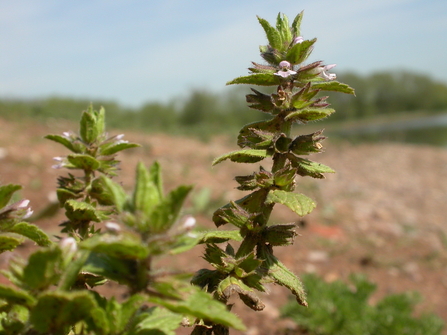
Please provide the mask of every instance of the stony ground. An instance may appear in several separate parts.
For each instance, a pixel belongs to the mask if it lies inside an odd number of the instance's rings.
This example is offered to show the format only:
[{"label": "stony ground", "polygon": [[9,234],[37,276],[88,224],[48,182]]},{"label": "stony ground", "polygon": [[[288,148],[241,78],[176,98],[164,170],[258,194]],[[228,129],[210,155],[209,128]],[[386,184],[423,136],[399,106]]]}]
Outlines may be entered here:
[{"label": "stony ground", "polygon": [[[322,180],[303,179],[298,181],[298,191],[310,196],[317,201],[317,210],[301,220],[284,208],[278,209],[273,218],[278,222],[298,222],[300,235],[293,246],[278,249],[277,255],[286,265],[297,273],[316,272],[328,280],[345,279],[353,272],[363,272],[379,286],[373,301],[386,294],[412,290],[418,290],[425,298],[418,311],[436,311],[447,323],[447,217],[447,149],[397,144],[356,144],[336,143],[328,139],[325,144],[326,152],[310,158],[332,167],[338,172]],[[249,174],[257,167],[226,162],[212,168],[211,161],[217,156],[236,149],[235,141],[222,137],[216,137],[206,143],[194,139],[155,135],[134,134],[126,132],[126,139],[143,144],[140,148],[121,154],[121,160],[126,162],[118,179],[131,188],[136,163],[141,160],[147,164],[157,160],[162,164],[166,188],[172,188],[180,184],[194,184],[195,190],[188,205],[190,211],[195,211],[200,225],[211,227],[210,212],[230,199],[237,200],[243,193],[235,189],[234,175]],[[27,122],[17,124],[0,120],[0,182],[23,184],[22,196],[29,199],[36,213],[48,205],[56,184],[57,175],[66,171],[52,169],[52,157],[67,154],[65,148],[42,138],[45,134],[77,129],[77,125],[50,119],[46,125]],[[279,307],[286,301],[287,292],[280,287],[271,286],[269,294],[263,297],[267,307],[265,311],[256,313],[241,307],[236,310],[249,327],[247,334],[272,334],[279,328],[288,325],[287,321],[278,321]],[[200,258],[201,249],[171,260],[165,266],[179,267],[192,272],[204,264]],[[36,223],[51,233],[58,232],[57,223],[62,219],[60,215],[50,220],[42,220]],[[6,263],[11,254],[4,254],[0,260]],[[112,130],[113,135],[123,132]]]}]

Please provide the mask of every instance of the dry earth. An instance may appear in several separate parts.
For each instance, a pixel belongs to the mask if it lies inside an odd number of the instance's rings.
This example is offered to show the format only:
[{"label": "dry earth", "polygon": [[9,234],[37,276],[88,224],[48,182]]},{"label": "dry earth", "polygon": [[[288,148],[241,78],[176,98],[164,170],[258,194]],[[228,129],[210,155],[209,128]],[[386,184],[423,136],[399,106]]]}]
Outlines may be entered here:
[{"label": "dry earth", "polygon": [[[417,289],[425,299],[417,311],[434,311],[447,322],[447,149],[399,144],[358,144],[334,143],[329,139],[325,142],[326,152],[310,158],[333,167],[337,172],[323,180],[304,178],[298,182],[298,191],[313,197],[317,202],[317,209],[301,221],[285,208],[277,209],[274,219],[278,222],[298,222],[300,235],[293,246],[278,249],[277,256],[296,273],[316,272],[328,280],[345,279],[353,272],[363,272],[379,286],[374,301],[386,294]],[[130,189],[133,182],[135,164],[140,161],[150,164],[156,159],[163,165],[165,185],[168,189],[180,184],[194,184],[196,191],[191,200],[205,187],[211,191],[209,211],[231,199],[236,200],[244,194],[235,189],[234,175],[250,173],[257,167],[226,162],[212,168],[211,161],[218,156],[237,148],[228,138],[217,137],[206,143],[191,138],[178,138],[160,134],[154,135],[126,133],[126,139],[142,144],[142,148],[133,149],[121,155],[122,169],[119,180]],[[12,123],[0,119],[0,183],[18,183],[24,186],[22,196],[29,199],[36,213],[49,203],[48,197],[54,192],[57,176],[67,171],[52,169],[52,157],[67,154],[66,148],[42,138],[45,134],[77,129],[77,125],[51,119],[45,125],[28,122]],[[288,325],[287,321],[278,321],[279,307],[286,301],[287,293],[282,287],[272,286],[269,294],[263,297],[267,306],[266,311],[255,313],[242,306],[235,309],[248,325],[248,335],[273,334],[280,328]],[[204,265],[200,257],[200,249],[164,262],[164,266],[178,267],[191,272]],[[57,233],[61,215],[49,220],[36,222],[50,233]],[[211,227],[210,215],[196,214],[200,225]],[[6,252],[0,259],[5,264],[12,255]],[[30,248],[28,244],[20,251],[24,253]],[[190,201],[189,208],[194,209],[194,202]],[[114,130],[113,134],[122,133]]]}]

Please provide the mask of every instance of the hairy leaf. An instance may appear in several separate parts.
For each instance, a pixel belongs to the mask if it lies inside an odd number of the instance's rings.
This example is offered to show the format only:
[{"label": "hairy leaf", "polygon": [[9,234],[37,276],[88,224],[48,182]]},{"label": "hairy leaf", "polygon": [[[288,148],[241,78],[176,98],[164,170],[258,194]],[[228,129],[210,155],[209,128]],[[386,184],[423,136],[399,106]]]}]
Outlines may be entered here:
[{"label": "hairy leaf", "polygon": [[0,285],[0,299],[4,300],[11,304],[18,304],[28,306],[30,307],[35,304],[35,298],[27,293],[27,292],[17,288],[13,288],[9,286],[5,286],[1,284]]},{"label": "hairy leaf", "polygon": [[300,36],[300,27],[304,12],[302,10],[295,18],[292,24],[291,28],[292,34],[296,37]]},{"label": "hairy leaf", "polygon": [[40,246],[50,246],[52,243],[47,235],[39,228],[35,225],[25,222],[20,222],[13,226],[10,230],[10,231],[21,235],[26,237],[30,239],[36,243]]},{"label": "hairy leaf", "polygon": [[286,60],[292,64],[301,64],[308,57],[312,50],[313,44],[315,44],[316,40],[315,38],[311,40],[306,40],[300,43],[298,43],[292,46],[288,51],[286,56]]},{"label": "hairy leaf", "polygon": [[[71,326],[82,320],[89,321],[93,317],[97,316],[94,321],[98,325],[106,325],[104,313],[95,313],[99,308],[93,296],[88,291],[68,292],[53,291],[45,293],[39,296],[36,307],[32,309],[30,317],[31,322],[37,331],[47,334],[66,334]],[[107,329],[102,329],[102,333],[107,333]]]},{"label": "hairy leaf", "polygon": [[221,231],[209,231],[203,232],[203,234],[201,238],[200,243],[221,243],[230,240],[238,241],[242,241],[243,237],[241,235],[239,230],[223,230],[225,231],[219,230]]},{"label": "hairy leaf", "polygon": [[221,156],[215,159],[212,164],[213,166],[227,159],[229,159],[234,162],[241,163],[254,163],[262,160],[268,156],[268,151],[264,149],[245,149],[231,152]]},{"label": "hairy leaf", "polygon": [[137,167],[136,179],[136,183],[134,192],[133,197],[133,204],[135,210],[140,211],[149,215],[153,208],[159,204],[163,197],[161,189],[161,179],[159,174],[160,168],[157,162],[151,168],[150,173],[146,168],[143,163],[140,162]]},{"label": "hairy leaf", "polygon": [[71,151],[75,153],[80,153],[77,147],[73,145],[73,143],[67,138],[63,136],[59,135],[46,135],[44,138],[51,140],[57,143],[61,144]]},{"label": "hairy leaf", "polygon": [[265,260],[265,265],[269,275],[276,283],[289,289],[295,296],[298,303],[304,306],[307,306],[306,295],[302,284],[299,278],[292,272],[273,255],[270,251],[267,246],[263,246],[265,247],[259,248],[259,256]]},{"label": "hairy leaf", "polygon": [[151,335],[149,334],[158,335],[156,334],[165,335],[176,335],[175,329],[179,328],[181,322],[183,318],[181,314],[175,313],[163,308],[157,307],[152,307],[144,311],[143,315],[140,315],[141,321],[136,325],[135,330],[136,334],[144,334]]},{"label": "hairy leaf", "polygon": [[124,206],[127,200],[127,195],[121,185],[115,182],[109,178],[105,176],[102,175],[98,180],[99,180],[103,188],[103,192],[107,194],[109,196],[113,203],[116,207],[118,211],[118,212],[122,212],[124,208]]},{"label": "hairy leaf", "polygon": [[76,168],[84,170],[92,171],[96,170],[101,166],[100,162],[93,157],[89,155],[83,154],[71,154],[67,156],[68,163],[69,162],[72,166],[68,165],[67,167],[72,168]]},{"label": "hairy leaf", "polygon": [[38,250],[29,257],[28,262],[23,272],[23,281],[26,285],[28,287],[33,290],[44,290],[57,283],[61,275],[62,261],[62,253],[60,248],[53,247],[51,248]]},{"label": "hairy leaf", "polygon": [[0,253],[13,250],[18,246],[24,242],[24,239],[20,236],[16,234],[8,233],[1,233],[0,236]]},{"label": "hairy leaf", "polygon": [[297,171],[299,175],[305,176],[309,176],[315,178],[320,178],[320,179],[324,178],[323,172],[324,173],[335,173],[335,171],[331,168],[323,164],[311,161],[306,159],[300,158],[296,158],[296,159],[293,164],[297,167],[298,171]]},{"label": "hairy leaf", "polygon": [[334,91],[348,94],[352,94],[355,95],[355,90],[348,85],[335,81],[329,81],[327,82],[322,82],[316,83],[312,85],[312,88],[317,89],[319,89],[327,91]]},{"label": "hairy leaf", "polygon": [[283,44],[288,43],[292,40],[292,33],[289,26],[289,22],[288,18],[284,13],[281,18],[281,13],[278,13],[276,24],[276,28],[280,35]]},{"label": "hairy leaf", "polygon": [[333,113],[335,112],[335,110],[331,108],[305,108],[289,113],[285,118],[286,121],[298,121],[305,122],[318,120],[323,119],[329,116]]},{"label": "hairy leaf", "polygon": [[268,21],[259,17],[258,16],[258,20],[262,27],[263,27],[267,37],[269,44],[272,48],[281,50],[283,47],[283,41],[279,32],[275,28],[270,25]]},{"label": "hairy leaf", "polygon": [[289,192],[281,190],[271,190],[268,194],[266,202],[269,203],[277,203],[285,205],[293,211],[300,216],[308,215],[316,206],[313,200],[302,194],[294,193]]},{"label": "hairy leaf", "polygon": [[13,184],[10,184],[6,185],[0,186],[0,209],[4,207],[8,204],[11,199],[12,195],[17,191],[23,188],[21,187],[23,186]]},{"label": "hairy leaf", "polygon": [[80,221],[90,221],[101,222],[106,217],[102,213],[93,206],[85,202],[82,202],[71,199],[66,201],[64,206],[66,210],[66,217],[75,222]]},{"label": "hairy leaf", "polygon": [[245,327],[240,319],[234,314],[227,310],[226,305],[216,300],[210,295],[205,292],[201,291],[198,287],[190,286],[187,293],[188,295],[185,299],[180,301],[164,299],[154,296],[150,297],[149,300],[162,306],[176,313],[192,316],[201,319],[209,321],[239,330],[245,330]]},{"label": "hairy leaf", "polygon": [[127,149],[138,147],[140,147],[140,145],[135,143],[127,143],[123,142],[121,143],[110,145],[108,146],[103,149],[101,149],[100,154],[104,156],[108,156]]},{"label": "hairy leaf", "polygon": [[247,84],[261,86],[274,86],[279,85],[281,81],[280,77],[273,74],[267,73],[256,73],[247,76],[243,76],[233,79],[233,80],[226,83],[227,85],[240,84]]}]

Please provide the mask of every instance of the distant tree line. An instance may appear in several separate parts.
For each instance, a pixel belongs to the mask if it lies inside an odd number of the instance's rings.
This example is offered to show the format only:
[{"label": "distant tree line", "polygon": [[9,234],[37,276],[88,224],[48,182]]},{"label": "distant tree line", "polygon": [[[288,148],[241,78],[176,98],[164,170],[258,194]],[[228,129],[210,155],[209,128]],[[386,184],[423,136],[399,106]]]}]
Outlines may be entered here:
[{"label": "distant tree line", "polygon": [[[96,107],[102,105],[107,109],[109,127],[129,128],[141,130],[185,134],[209,134],[233,132],[242,125],[262,118],[262,114],[249,109],[246,105],[244,96],[249,92],[249,88],[226,88],[224,92],[219,93],[196,89],[184,98],[172,98],[168,103],[150,102],[136,109],[127,108],[110,101],[92,101],[77,99],[56,97],[34,100],[0,99],[0,117],[11,119],[31,118],[35,120],[45,120],[49,118],[59,118],[78,121],[80,112],[91,103]],[[364,76],[353,73],[339,74],[339,79],[356,89],[356,97],[337,93],[330,96],[329,101],[337,112],[331,120],[349,120],[401,112],[414,112],[437,113],[447,111],[447,84],[436,81],[425,75],[406,72],[382,72]]]}]

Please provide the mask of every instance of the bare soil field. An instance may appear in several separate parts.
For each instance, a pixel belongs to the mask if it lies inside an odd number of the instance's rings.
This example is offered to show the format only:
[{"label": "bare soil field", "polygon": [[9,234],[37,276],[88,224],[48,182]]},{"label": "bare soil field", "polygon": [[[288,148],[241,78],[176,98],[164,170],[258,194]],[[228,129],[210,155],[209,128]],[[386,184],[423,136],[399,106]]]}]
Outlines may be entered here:
[{"label": "bare soil field", "polygon": [[[397,144],[353,144],[331,142],[330,138],[323,142],[327,151],[309,158],[333,167],[336,172],[323,180],[304,178],[297,180],[297,190],[313,198],[317,203],[317,210],[301,219],[285,208],[275,208],[274,218],[275,222],[297,222],[299,235],[292,247],[277,248],[277,256],[296,273],[315,272],[327,280],[345,279],[353,272],[361,272],[378,285],[378,289],[371,303],[386,294],[417,290],[424,298],[417,311],[432,311],[447,321],[447,150],[443,148]],[[231,200],[236,200],[246,194],[236,189],[235,175],[250,174],[259,167],[254,164],[238,164],[226,161],[212,168],[211,163],[214,158],[237,148],[235,138],[215,137],[206,143],[195,139],[175,137],[162,134],[143,134],[109,129],[111,135],[125,132],[127,140],[140,143],[142,147],[123,152],[119,157],[123,162],[118,179],[130,190],[133,184],[134,170],[138,160],[148,165],[156,160],[161,162],[166,189],[170,189],[181,184],[196,185],[188,204],[188,210],[194,211],[195,200],[203,189],[209,190],[210,198],[205,209],[195,214],[201,226],[212,228],[211,211]],[[55,189],[57,176],[68,171],[52,169],[53,157],[69,154],[65,148],[42,137],[50,133],[60,134],[64,131],[77,130],[78,125],[52,119],[45,124],[27,122],[11,123],[0,119],[0,183],[20,183],[24,188],[21,192],[22,197],[31,200],[32,207],[36,213],[47,206]],[[267,308],[261,312],[253,312],[239,303],[235,310],[245,321],[250,335],[273,334],[290,323],[278,319],[280,306],[287,301],[287,292],[283,287],[271,286],[269,294],[262,295]],[[161,265],[193,272],[206,265],[200,257],[201,247],[191,252],[161,261]],[[59,213],[55,217],[34,222],[51,234],[56,234],[63,215]],[[12,253],[4,253],[0,260],[5,265]],[[26,244],[18,252],[25,253],[33,246]]]}]

